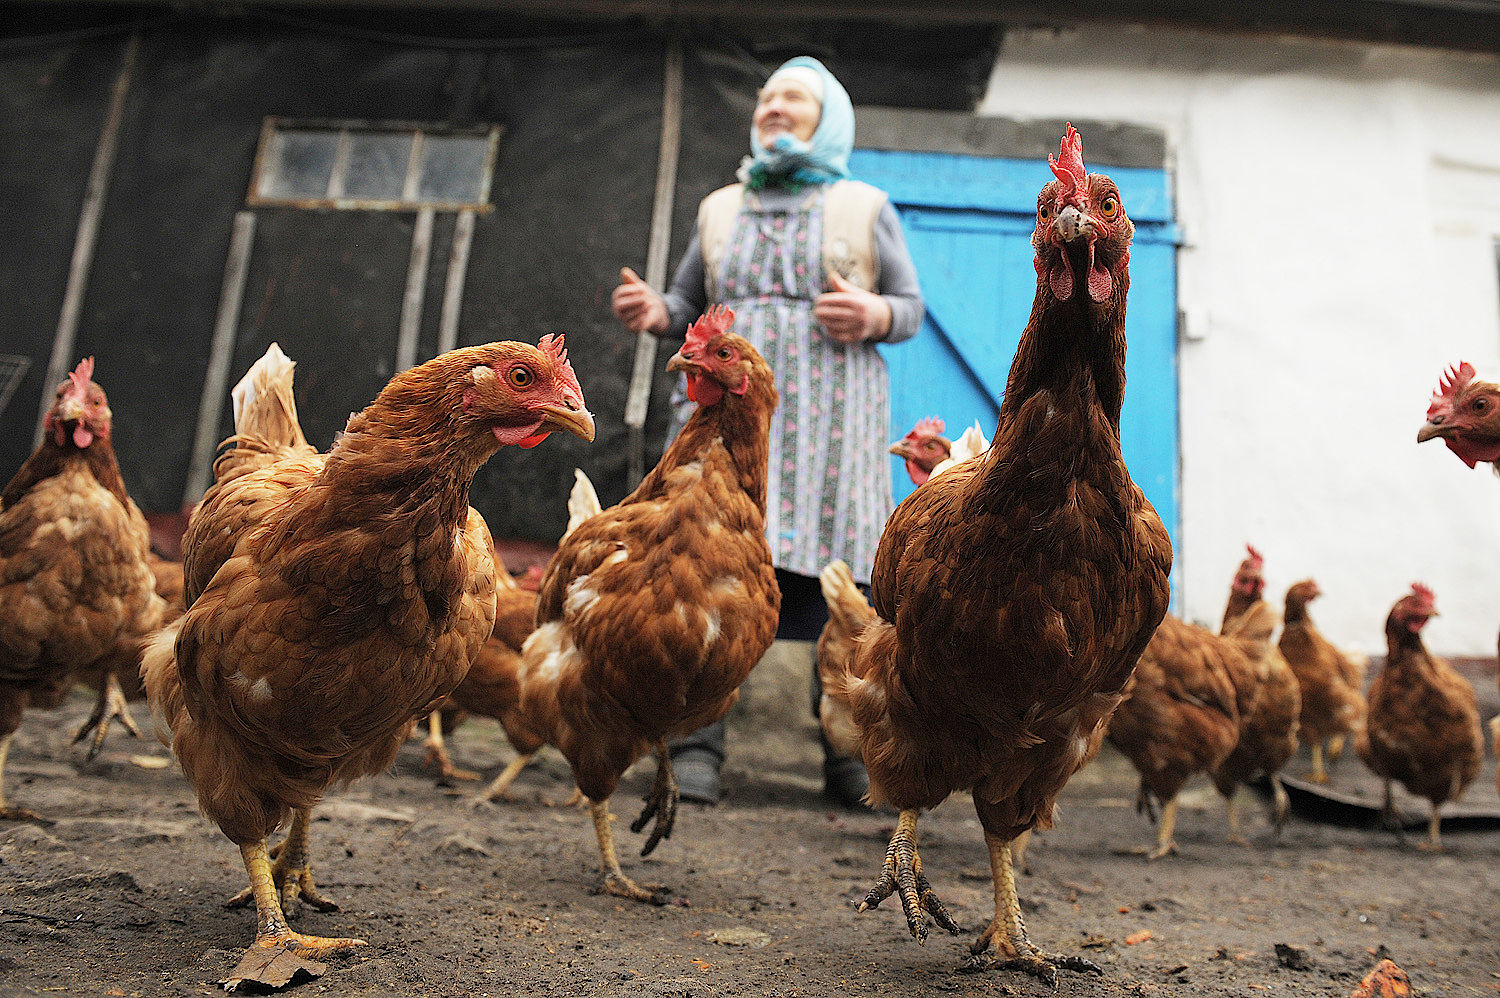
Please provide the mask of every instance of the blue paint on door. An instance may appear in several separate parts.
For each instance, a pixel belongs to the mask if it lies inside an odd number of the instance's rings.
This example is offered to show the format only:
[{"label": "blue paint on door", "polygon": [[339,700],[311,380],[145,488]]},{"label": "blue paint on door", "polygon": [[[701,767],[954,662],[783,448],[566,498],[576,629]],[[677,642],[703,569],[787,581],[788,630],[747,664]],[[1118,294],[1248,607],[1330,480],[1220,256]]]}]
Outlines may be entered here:
[{"label": "blue paint on door", "polygon": [[[922,416],[941,415],[952,438],[977,419],[987,438],[993,434],[1011,360],[1030,313],[1036,285],[1031,244],[1037,191],[1053,176],[1044,162],[925,153],[856,150],[850,162],[854,175],[887,191],[899,212],[926,301],[927,313],[921,332],[908,342],[882,348],[891,375],[892,441],[904,435]],[[1136,229],[1131,258],[1131,285],[1127,318],[1127,389],[1121,428],[1124,456],[1132,475],[1158,511],[1176,546],[1179,529],[1176,256],[1177,235],[1166,174],[1161,170],[1109,168]],[[894,460],[895,500],[902,500],[913,488],[903,466]]]}]

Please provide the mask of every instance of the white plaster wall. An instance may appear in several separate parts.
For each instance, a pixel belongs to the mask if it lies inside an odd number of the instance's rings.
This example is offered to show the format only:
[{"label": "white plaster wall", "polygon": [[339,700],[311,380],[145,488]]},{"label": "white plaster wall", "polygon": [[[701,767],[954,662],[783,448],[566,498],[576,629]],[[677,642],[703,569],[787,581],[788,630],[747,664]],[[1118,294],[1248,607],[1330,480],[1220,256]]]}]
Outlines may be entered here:
[{"label": "white plaster wall", "polygon": [[1278,604],[1289,583],[1313,575],[1326,593],[1313,610],[1323,632],[1338,644],[1383,653],[1382,624],[1390,605],[1417,579],[1433,587],[1442,616],[1427,628],[1429,648],[1451,655],[1494,655],[1500,619],[1500,481],[1483,467],[1471,472],[1436,441],[1417,447],[1414,438],[1442,368],[1463,358],[1500,376],[1500,300],[1494,248],[1500,233],[1500,58],[1408,48],[1101,25],[1076,30],[1008,32],[979,114],[1013,117],[1114,120],[1164,129],[1185,245],[1180,253],[1179,301],[1190,319],[1180,346],[1182,531],[1179,557],[1180,606],[1186,618],[1218,624],[1230,579],[1248,540],[1265,554],[1269,596]]}]

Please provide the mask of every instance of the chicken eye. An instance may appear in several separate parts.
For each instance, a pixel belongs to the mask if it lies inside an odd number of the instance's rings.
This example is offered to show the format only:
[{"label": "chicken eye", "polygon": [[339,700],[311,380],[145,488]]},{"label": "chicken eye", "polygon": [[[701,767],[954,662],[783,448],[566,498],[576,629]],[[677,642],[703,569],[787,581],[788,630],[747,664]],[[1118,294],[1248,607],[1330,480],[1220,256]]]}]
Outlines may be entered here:
[{"label": "chicken eye", "polygon": [[1101,211],[1106,218],[1113,218],[1117,213],[1119,209],[1118,201],[1113,197],[1105,197],[1101,203]]},{"label": "chicken eye", "polygon": [[727,361],[731,359],[732,355],[732,351],[726,346],[721,346],[716,352],[716,357],[721,361]]},{"label": "chicken eye", "polygon": [[525,388],[530,386],[536,378],[531,370],[523,366],[517,366],[510,369],[507,375],[508,382],[515,388]]},{"label": "chicken eye", "polygon": [[1472,404],[1472,407],[1475,412],[1485,412],[1489,407],[1489,400],[1482,397],[1474,400]]},{"label": "chicken eye", "polygon": [[1051,210],[1050,206],[1042,205],[1044,206],[1039,206],[1038,213],[1041,220],[1046,221],[1051,217]]}]

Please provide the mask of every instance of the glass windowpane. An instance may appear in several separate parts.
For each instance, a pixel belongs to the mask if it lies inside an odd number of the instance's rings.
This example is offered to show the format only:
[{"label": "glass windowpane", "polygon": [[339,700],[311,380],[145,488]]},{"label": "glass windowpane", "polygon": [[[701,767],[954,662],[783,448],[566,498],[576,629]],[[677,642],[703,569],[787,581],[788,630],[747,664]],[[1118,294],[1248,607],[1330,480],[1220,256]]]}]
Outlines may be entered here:
[{"label": "glass windowpane", "polygon": [[271,149],[271,163],[263,176],[261,197],[300,199],[325,197],[337,147],[337,132],[305,130],[283,130],[278,132]]},{"label": "glass windowpane", "polygon": [[477,203],[480,196],[482,177],[488,154],[488,138],[484,136],[456,135],[434,135],[424,134],[424,145],[422,153],[422,171],[417,200],[428,202]]},{"label": "glass windowpane", "polygon": [[405,178],[408,169],[413,138],[411,133],[373,132],[365,133],[351,133],[349,163],[344,186],[344,196],[351,198],[394,201],[401,200]]}]

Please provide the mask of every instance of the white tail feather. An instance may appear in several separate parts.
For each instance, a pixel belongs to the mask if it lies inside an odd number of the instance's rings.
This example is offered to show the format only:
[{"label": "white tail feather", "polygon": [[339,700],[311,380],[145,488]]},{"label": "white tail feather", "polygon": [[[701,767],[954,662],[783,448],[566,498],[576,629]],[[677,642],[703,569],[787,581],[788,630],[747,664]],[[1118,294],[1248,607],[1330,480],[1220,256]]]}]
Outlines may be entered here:
[{"label": "white tail feather", "polygon": [[583,522],[603,511],[596,491],[587,475],[580,469],[575,469],[575,484],[571,490],[568,502],[569,518],[567,526],[562,536],[564,540]]},{"label": "white tail feather", "polygon": [[977,419],[974,424],[966,429],[952,444],[949,457],[935,466],[929,479],[942,473],[957,464],[982,454],[989,449],[990,443],[983,434]]}]

